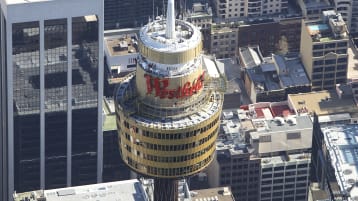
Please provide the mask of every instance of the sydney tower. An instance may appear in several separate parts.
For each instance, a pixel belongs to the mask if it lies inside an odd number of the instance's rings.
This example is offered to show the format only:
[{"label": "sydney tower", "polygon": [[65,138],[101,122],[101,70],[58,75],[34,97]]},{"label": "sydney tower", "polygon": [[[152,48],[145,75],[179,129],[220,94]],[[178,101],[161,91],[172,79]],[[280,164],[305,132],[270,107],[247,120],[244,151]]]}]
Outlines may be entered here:
[{"label": "sydney tower", "polygon": [[136,73],[130,76],[117,87],[115,95],[119,143],[122,159],[131,169],[140,174],[148,176],[154,179],[154,201],[178,201],[178,184],[177,180],[197,173],[207,167],[213,159],[216,148],[215,144],[219,128],[225,82],[218,70],[214,61],[203,57],[202,49],[201,33],[195,26],[187,22],[175,19],[174,0],[168,0],[168,7],[166,19],[156,20],[141,28],[138,43],[140,55],[137,59]]}]

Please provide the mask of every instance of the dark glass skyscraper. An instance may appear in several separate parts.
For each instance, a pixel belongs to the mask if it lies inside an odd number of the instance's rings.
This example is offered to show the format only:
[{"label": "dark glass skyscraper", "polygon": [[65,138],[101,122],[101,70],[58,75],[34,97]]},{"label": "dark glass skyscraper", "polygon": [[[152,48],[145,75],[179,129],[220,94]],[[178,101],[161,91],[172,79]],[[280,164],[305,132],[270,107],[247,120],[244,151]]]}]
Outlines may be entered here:
[{"label": "dark glass skyscraper", "polygon": [[104,0],[104,24],[104,30],[121,28],[138,27],[148,23],[149,18],[152,18],[157,16],[163,14],[163,9],[167,3],[167,0]]},{"label": "dark glass skyscraper", "polygon": [[[1,175],[4,180],[3,186],[9,186],[0,190],[3,194],[2,200],[10,196],[14,190],[18,192],[40,189],[46,189],[94,183],[101,181],[102,169],[102,103],[101,99],[103,92],[103,52],[98,50],[102,49],[103,27],[103,3],[93,0],[58,1],[60,0],[31,2],[5,1],[1,0],[2,15],[1,20],[1,88],[1,131]],[[34,15],[28,14],[29,9]]]}]

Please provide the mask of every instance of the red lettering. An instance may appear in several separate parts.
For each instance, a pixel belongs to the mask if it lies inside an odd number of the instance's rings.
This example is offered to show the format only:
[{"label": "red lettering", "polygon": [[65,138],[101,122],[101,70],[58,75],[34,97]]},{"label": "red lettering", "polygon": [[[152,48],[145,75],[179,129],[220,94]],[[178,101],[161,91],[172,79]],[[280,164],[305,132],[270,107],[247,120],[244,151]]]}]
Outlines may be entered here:
[{"label": "red lettering", "polygon": [[186,82],[183,86],[180,86],[176,89],[167,89],[169,85],[169,80],[168,78],[162,79],[155,77],[154,78],[150,75],[146,74],[144,76],[146,80],[147,90],[147,94],[152,94],[154,88],[155,94],[155,96],[160,98],[162,99],[166,98],[170,99],[177,98],[183,98],[192,96],[193,94],[198,92],[203,87],[204,75],[204,71],[198,78],[191,83],[190,82]]},{"label": "red lettering", "polygon": [[190,86],[190,82],[186,82],[183,87],[182,89],[182,93],[181,96],[184,97],[189,96]]},{"label": "red lettering", "polygon": [[181,91],[182,91],[180,86],[179,86],[176,91],[176,98],[180,98],[181,96]]},{"label": "red lettering", "polygon": [[147,74],[144,75],[144,76],[146,79],[147,90],[147,94],[151,94],[153,88],[152,87],[151,80],[151,76]]}]

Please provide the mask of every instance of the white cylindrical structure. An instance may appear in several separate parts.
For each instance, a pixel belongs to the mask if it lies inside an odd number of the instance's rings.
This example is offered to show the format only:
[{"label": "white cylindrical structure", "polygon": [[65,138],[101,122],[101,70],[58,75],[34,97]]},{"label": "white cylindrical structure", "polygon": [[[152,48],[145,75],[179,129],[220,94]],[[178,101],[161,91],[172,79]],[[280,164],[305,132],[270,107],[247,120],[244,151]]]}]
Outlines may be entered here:
[{"label": "white cylindrical structure", "polygon": [[169,39],[174,39],[175,37],[175,13],[174,0],[168,0],[167,14],[166,31],[166,38]]}]

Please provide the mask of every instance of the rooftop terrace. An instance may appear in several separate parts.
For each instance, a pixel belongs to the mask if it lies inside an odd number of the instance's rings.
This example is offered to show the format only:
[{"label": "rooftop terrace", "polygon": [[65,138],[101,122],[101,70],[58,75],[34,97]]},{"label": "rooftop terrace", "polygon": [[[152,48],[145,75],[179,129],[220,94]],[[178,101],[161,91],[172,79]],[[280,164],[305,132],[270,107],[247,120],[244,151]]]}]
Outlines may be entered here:
[{"label": "rooftop terrace", "polygon": [[348,34],[346,25],[341,15],[340,14],[336,14],[334,10],[330,10],[328,11],[323,11],[322,18],[323,19],[319,21],[309,22],[311,21],[306,22],[306,28],[308,32],[312,38],[314,42],[328,42],[334,40],[348,39]]},{"label": "rooftop terrace", "polygon": [[353,97],[347,97],[343,96],[340,99],[335,91],[329,91],[325,90],[321,91],[307,93],[295,94],[289,94],[288,99],[290,107],[297,113],[309,113],[313,114],[314,111],[318,115],[324,115],[342,113],[350,113],[357,112],[358,108],[353,99]]}]

